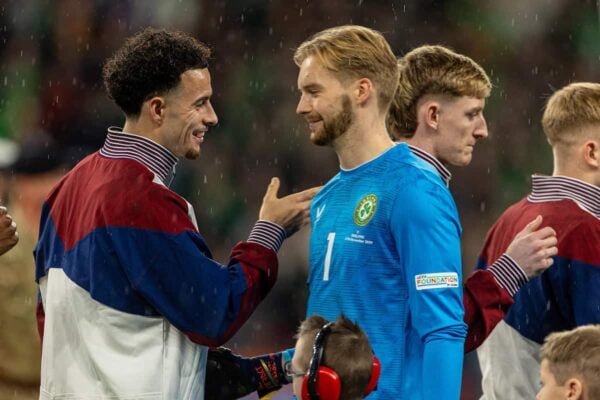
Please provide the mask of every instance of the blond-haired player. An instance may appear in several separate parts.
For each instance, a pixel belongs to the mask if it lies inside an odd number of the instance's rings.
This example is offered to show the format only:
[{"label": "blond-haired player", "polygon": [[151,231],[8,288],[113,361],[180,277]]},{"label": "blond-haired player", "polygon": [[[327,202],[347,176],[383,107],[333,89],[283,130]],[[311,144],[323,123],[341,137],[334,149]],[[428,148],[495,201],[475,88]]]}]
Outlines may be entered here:
[{"label": "blond-haired player", "polygon": [[[412,50],[397,61],[400,72],[398,89],[388,115],[388,125],[395,138],[408,143],[414,154],[432,165],[446,185],[450,185],[451,175],[448,166],[464,167],[470,164],[475,143],[488,136],[487,125],[483,113],[486,98],[490,95],[492,85],[483,68],[470,58],[439,45],[425,45]],[[554,233],[550,227],[535,231],[542,220],[536,219],[516,235],[512,243],[507,243],[505,250],[486,271],[478,271],[466,280],[464,292],[465,321],[470,329],[465,348],[468,352],[481,344],[495,326],[503,317],[507,308],[512,304],[512,296],[528,279],[550,266],[552,261],[551,256],[556,253]]]},{"label": "blond-haired player", "polygon": [[532,218],[539,214],[556,230],[558,239],[558,253],[554,258],[554,264],[540,276],[528,282],[515,296],[515,303],[478,351],[483,378],[484,399],[502,399],[533,398],[539,389],[538,378],[540,367],[539,348],[548,334],[574,328],[581,325],[600,323],[600,248],[600,83],[573,83],[557,91],[549,99],[543,116],[542,123],[554,156],[554,168],[552,176],[532,175],[532,193],[505,211],[489,232],[481,255],[482,265],[485,266],[485,260],[494,259],[514,234]]},{"label": "blond-haired player", "polygon": [[459,399],[466,326],[463,321],[462,282],[460,255],[460,226],[453,198],[433,167],[414,156],[406,144],[396,145],[390,137],[386,124],[386,116],[398,83],[397,59],[380,33],[364,27],[342,26],[320,32],[301,44],[293,59],[299,67],[298,84],[300,95],[297,112],[307,120],[313,144],[331,146],[339,158],[340,170],[323,188],[311,204],[311,227],[309,293],[307,315],[318,314],[330,320],[343,313],[364,329],[383,367],[377,390],[369,397],[375,399]]}]

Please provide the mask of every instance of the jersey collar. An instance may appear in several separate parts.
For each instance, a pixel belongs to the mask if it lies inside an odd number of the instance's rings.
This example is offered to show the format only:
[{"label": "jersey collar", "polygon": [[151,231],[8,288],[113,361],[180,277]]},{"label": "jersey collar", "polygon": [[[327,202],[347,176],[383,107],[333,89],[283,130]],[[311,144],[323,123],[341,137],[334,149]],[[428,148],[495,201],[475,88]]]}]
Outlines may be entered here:
[{"label": "jersey collar", "polygon": [[433,166],[443,180],[448,188],[452,177],[450,172],[439,160],[429,153],[419,148],[412,145],[408,144],[408,146],[415,156],[420,158]]},{"label": "jersey collar", "polygon": [[104,145],[100,150],[100,154],[105,157],[116,159],[130,159],[140,162],[157,175],[166,186],[169,186],[175,174],[175,169],[178,159],[173,153],[163,146],[147,138],[137,135],[123,132],[121,128],[115,127],[109,127],[108,134]]},{"label": "jersey collar", "polygon": [[566,199],[575,201],[580,207],[597,217],[600,218],[600,187],[588,183],[571,177],[559,176],[532,175],[532,191],[528,198],[529,202],[540,202],[566,200]]}]

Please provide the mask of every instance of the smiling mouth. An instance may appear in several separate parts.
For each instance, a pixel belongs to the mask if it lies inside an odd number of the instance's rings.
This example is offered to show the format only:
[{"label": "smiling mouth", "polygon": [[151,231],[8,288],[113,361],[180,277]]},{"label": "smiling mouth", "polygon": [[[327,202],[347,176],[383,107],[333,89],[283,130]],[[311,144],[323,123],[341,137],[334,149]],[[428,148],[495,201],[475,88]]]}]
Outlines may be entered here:
[{"label": "smiling mouth", "polygon": [[309,120],[306,122],[308,122],[310,130],[314,130],[318,125],[322,123],[322,120],[312,120],[314,121]]},{"label": "smiling mouth", "polygon": [[204,139],[205,131],[196,131],[192,133],[192,137],[200,144],[201,143],[203,143]]}]

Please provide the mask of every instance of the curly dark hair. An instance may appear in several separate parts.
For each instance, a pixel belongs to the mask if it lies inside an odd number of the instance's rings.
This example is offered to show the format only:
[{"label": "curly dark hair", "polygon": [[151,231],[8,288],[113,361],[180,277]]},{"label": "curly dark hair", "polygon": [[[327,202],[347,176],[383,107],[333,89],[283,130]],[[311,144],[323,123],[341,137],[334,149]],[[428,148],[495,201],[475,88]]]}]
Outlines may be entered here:
[{"label": "curly dark hair", "polygon": [[139,116],[143,102],[153,96],[164,93],[176,87],[180,82],[181,74],[189,70],[206,68],[211,54],[210,50],[205,44],[182,32],[170,31],[148,28],[127,39],[122,47],[111,57],[107,60],[103,68],[103,76],[104,84],[109,96],[123,110],[126,115],[135,117]]}]

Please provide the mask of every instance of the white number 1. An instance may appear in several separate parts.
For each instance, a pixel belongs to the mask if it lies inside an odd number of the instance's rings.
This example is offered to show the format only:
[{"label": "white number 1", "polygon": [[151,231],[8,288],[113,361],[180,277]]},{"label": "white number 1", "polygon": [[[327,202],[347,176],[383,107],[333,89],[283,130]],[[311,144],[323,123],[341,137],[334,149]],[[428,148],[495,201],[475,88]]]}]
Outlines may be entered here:
[{"label": "white number 1", "polygon": [[329,274],[331,261],[331,257],[333,248],[334,241],[336,234],[335,232],[330,232],[328,235],[327,240],[328,242],[324,265],[324,271],[323,280],[328,282],[329,278]]}]

